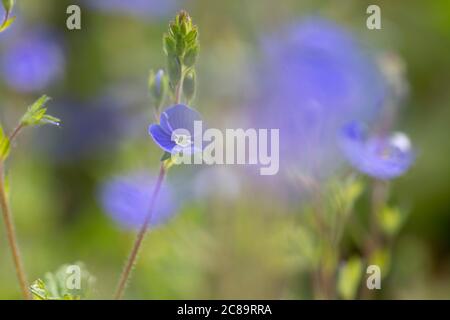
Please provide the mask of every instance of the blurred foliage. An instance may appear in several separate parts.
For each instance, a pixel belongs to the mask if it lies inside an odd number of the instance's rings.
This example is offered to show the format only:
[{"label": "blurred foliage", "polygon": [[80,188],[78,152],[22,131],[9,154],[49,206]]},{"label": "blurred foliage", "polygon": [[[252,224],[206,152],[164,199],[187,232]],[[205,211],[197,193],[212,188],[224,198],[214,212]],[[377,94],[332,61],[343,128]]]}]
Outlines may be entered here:
[{"label": "blurred foliage", "polygon": [[[340,298],[370,297],[379,298],[450,298],[450,174],[448,138],[448,121],[450,117],[450,1],[431,1],[307,1],[287,0],[282,3],[269,0],[231,1],[181,0],[164,16],[139,16],[95,10],[88,4],[90,0],[78,1],[82,11],[82,30],[69,31],[65,26],[66,8],[73,0],[23,0],[15,3],[13,13],[17,20],[0,35],[0,56],[6,50],[7,44],[33,28],[44,27],[53,31],[64,46],[65,66],[62,78],[46,87],[45,92],[21,93],[0,80],[0,117],[5,133],[10,131],[30,101],[45,93],[53,98],[49,111],[63,121],[60,130],[42,127],[37,134],[25,131],[12,146],[8,167],[11,202],[23,258],[30,279],[35,279],[67,261],[81,260],[96,277],[95,289],[87,298],[110,298],[134,238],[134,231],[119,229],[101,209],[97,197],[100,184],[112,175],[137,169],[156,170],[161,153],[145,132],[153,117],[148,86],[149,70],[165,66],[166,58],[162,50],[162,35],[176,11],[186,8],[200,29],[201,52],[197,60],[194,104],[214,127],[224,126],[233,121],[254,89],[252,63],[258,56],[262,36],[303,16],[320,15],[334,20],[355,32],[363,43],[375,51],[398,52],[405,62],[410,94],[399,114],[400,129],[409,133],[418,151],[416,164],[408,174],[392,183],[386,202],[376,216],[379,230],[368,230],[371,208],[371,183],[363,178],[346,175],[316,187],[305,181],[306,189],[316,198],[308,202],[289,202],[270,189],[256,188],[243,182],[244,188],[233,201],[218,196],[199,201],[187,198],[182,210],[166,225],[151,231],[146,240],[126,296],[132,298],[218,299],[223,298],[314,298],[314,277],[336,282],[336,288],[322,287],[327,293],[335,290]],[[121,122],[130,127],[121,131],[105,116],[96,122],[109,125],[96,131],[84,127],[78,130],[86,134],[69,146],[75,150],[68,159],[59,156],[58,150],[66,146],[64,141],[51,138],[63,134],[65,123],[62,112],[68,101],[79,101],[73,105],[80,112],[96,108],[90,101],[107,95],[116,104]],[[20,297],[2,225],[0,233],[0,299],[11,299]],[[59,283],[65,279],[61,269],[32,284],[35,296],[41,298],[79,298],[82,294],[64,292]],[[365,266],[375,262],[390,272],[383,273],[382,289],[374,294],[358,288],[358,281],[366,282]],[[382,31],[368,31],[365,26],[365,8],[375,2],[382,7]],[[171,179],[180,190],[193,188],[192,169],[174,168]],[[94,140],[99,142],[87,156],[78,147]],[[371,231],[376,233],[376,246],[364,240]],[[0,154],[6,150],[3,133],[0,129]],[[321,198],[320,192],[335,195],[331,198]],[[109,135],[109,131],[119,130],[118,136]],[[364,260],[367,249],[371,254]]]}]

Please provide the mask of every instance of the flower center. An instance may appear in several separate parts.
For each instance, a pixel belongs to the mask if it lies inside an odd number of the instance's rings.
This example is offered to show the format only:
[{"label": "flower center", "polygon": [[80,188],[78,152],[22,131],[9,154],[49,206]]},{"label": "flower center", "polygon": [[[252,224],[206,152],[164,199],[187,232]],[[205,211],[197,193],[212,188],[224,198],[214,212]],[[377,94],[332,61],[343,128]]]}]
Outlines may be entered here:
[{"label": "flower center", "polygon": [[184,148],[192,144],[191,138],[190,135],[180,134],[175,134],[173,139],[176,144],[181,147]]}]

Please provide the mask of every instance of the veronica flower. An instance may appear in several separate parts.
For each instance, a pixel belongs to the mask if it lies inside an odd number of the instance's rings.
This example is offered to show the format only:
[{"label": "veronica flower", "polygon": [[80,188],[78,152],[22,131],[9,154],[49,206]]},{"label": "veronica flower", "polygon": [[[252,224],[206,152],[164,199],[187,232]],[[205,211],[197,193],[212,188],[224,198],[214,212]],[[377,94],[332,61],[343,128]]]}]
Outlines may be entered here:
[{"label": "veronica flower", "polygon": [[39,91],[54,83],[62,74],[65,64],[63,51],[60,45],[53,35],[43,31],[37,31],[22,35],[17,36],[17,40],[11,41],[11,44],[5,46],[5,48],[0,59],[0,67],[3,78],[9,86],[19,91],[28,92]]},{"label": "veronica flower", "polygon": [[400,176],[406,172],[413,162],[414,156],[409,139],[404,133],[395,133],[388,137],[366,137],[366,133],[363,127],[360,123],[352,122],[343,127],[340,139],[340,145],[348,161],[358,170],[372,177],[384,180],[391,179]]},{"label": "veronica flower", "polygon": [[180,152],[191,154],[198,149],[194,144],[195,139],[194,124],[195,121],[201,121],[201,117],[199,113],[193,109],[183,104],[178,104],[168,108],[160,114],[160,124],[152,124],[149,128],[149,133],[158,146],[165,151],[172,154],[176,154]]},{"label": "veronica flower", "polygon": [[[100,194],[101,203],[104,209],[114,221],[123,227],[128,228],[140,228],[144,222],[146,216],[150,209],[151,195],[156,181],[156,177],[140,172],[124,176],[115,177],[108,181],[102,186]],[[150,222],[150,226],[156,226],[164,223],[177,211],[177,205],[171,189],[166,182],[161,188]]]},{"label": "veronica flower", "polygon": [[280,156],[281,168],[298,169],[305,172],[323,175],[336,167],[339,162],[339,150],[335,140],[341,126],[352,120],[369,121],[374,119],[380,111],[384,97],[384,83],[375,63],[365,52],[351,33],[333,22],[317,18],[312,18],[288,26],[276,36],[265,38],[263,43],[264,67],[260,80],[262,84],[260,98],[255,105],[254,117],[259,127],[280,129]]}]

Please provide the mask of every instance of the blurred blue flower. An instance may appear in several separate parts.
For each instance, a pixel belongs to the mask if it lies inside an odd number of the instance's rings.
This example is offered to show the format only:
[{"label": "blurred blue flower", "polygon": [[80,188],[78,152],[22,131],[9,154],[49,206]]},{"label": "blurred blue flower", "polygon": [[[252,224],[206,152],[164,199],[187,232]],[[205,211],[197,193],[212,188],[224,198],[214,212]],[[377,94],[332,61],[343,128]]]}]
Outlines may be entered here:
[{"label": "blurred blue flower", "polygon": [[405,173],[414,161],[414,156],[409,139],[404,133],[395,133],[388,137],[376,137],[366,138],[366,133],[363,127],[360,123],[352,122],[343,127],[340,139],[340,144],[348,161],[358,170],[372,177],[384,180],[395,178]]},{"label": "blurred blue flower", "polygon": [[181,152],[190,154],[196,149],[194,145],[194,121],[201,121],[201,117],[199,113],[193,109],[183,104],[178,104],[168,108],[161,113],[159,125],[154,124],[149,126],[149,133],[155,142],[165,151],[174,154]]},{"label": "blurred blue flower", "polygon": [[371,121],[381,109],[385,93],[384,82],[374,62],[365,53],[349,32],[334,23],[318,18],[311,18],[299,23],[288,26],[284,31],[273,37],[265,38],[263,44],[264,68],[259,78],[262,84],[260,98],[254,109],[253,115],[259,127],[280,129],[280,156],[281,168],[299,170],[317,175],[325,175],[339,164],[339,151],[336,140],[340,127],[352,120]]},{"label": "blurred blue flower", "polygon": [[[124,176],[115,177],[108,181],[101,187],[100,194],[100,200],[103,208],[108,215],[117,223],[123,227],[128,229],[139,228],[144,222],[146,216],[150,209],[151,196],[156,182],[156,177],[142,172],[137,172]],[[164,183],[161,187],[159,195],[158,195],[150,223],[152,227],[163,224],[176,213],[177,207],[176,200],[168,183]]]},{"label": "blurred blue flower", "polygon": [[179,8],[180,4],[183,0],[108,0],[86,0],[86,4],[93,8],[106,12],[116,13],[130,15],[142,18],[155,17],[167,17],[174,13]]},{"label": "blurred blue flower", "polygon": [[65,62],[63,50],[54,35],[46,31],[41,30],[18,36],[12,41],[7,43],[2,51],[0,62],[0,67],[2,75],[7,85],[18,91],[25,92],[29,92],[40,91],[55,82],[63,73]]}]

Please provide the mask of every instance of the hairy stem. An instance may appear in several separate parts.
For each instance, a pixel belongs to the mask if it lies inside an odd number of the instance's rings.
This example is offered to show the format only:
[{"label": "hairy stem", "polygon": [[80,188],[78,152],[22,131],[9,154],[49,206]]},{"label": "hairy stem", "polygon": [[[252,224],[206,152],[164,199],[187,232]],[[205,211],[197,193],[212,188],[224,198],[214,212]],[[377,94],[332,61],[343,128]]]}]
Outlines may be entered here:
[{"label": "hairy stem", "polygon": [[23,296],[26,299],[30,299],[31,297],[28,289],[27,280],[19,250],[17,239],[15,232],[11,211],[7,197],[5,187],[4,167],[4,163],[0,161],[0,204],[4,222],[5,223],[6,233],[9,245],[10,246],[14,264]]},{"label": "hairy stem", "polygon": [[131,275],[131,272],[136,262],[137,256],[148,229],[149,224],[153,215],[154,207],[160,189],[165,176],[166,169],[162,163],[160,170],[158,178],[156,182],[151,199],[150,206],[149,210],[134,243],[132,250],[129,257],[126,262],[125,267],[120,277],[119,283],[114,297],[117,300],[121,299],[123,295],[128,281]]},{"label": "hairy stem", "polygon": [[9,137],[10,142],[12,143],[12,142],[18,135],[23,128],[25,126],[21,123],[19,123],[12,132]]}]

